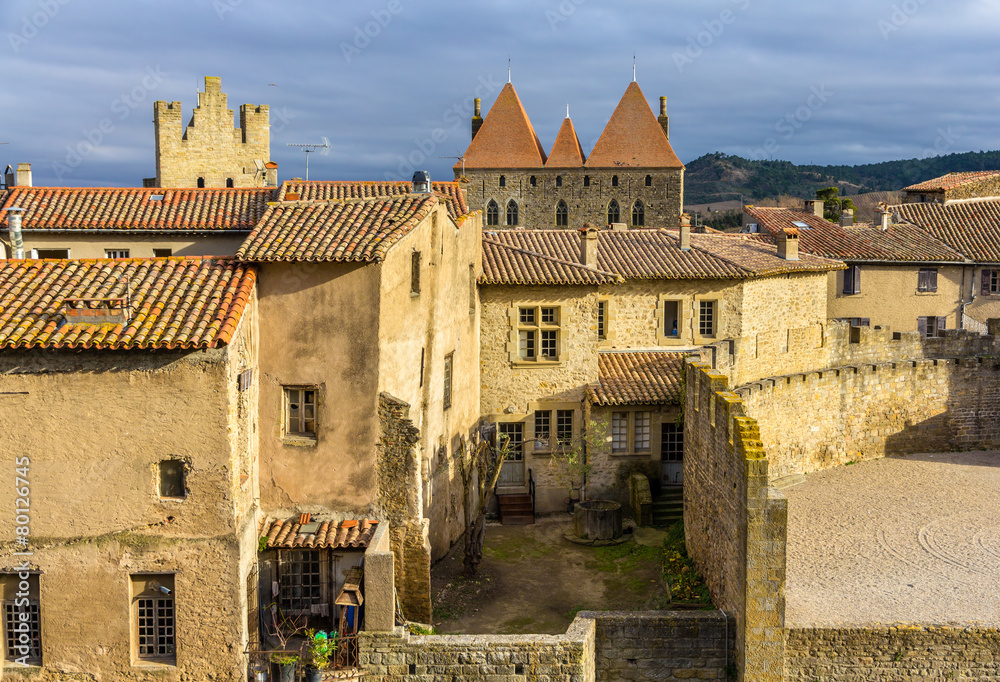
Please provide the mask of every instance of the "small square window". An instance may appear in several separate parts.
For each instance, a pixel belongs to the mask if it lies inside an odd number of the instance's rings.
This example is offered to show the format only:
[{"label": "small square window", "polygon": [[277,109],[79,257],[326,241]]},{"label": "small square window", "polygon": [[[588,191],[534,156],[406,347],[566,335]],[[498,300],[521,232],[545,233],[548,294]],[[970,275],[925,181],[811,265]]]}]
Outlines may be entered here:
[{"label": "small square window", "polygon": [[159,496],[162,498],[182,498],[186,497],[186,474],[184,461],[176,459],[163,460],[159,464]]},{"label": "small square window", "polygon": [[163,258],[172,256],[172,249],[166,248],[153,248],[153,254],[154,258]]},{"label": "small square window", "polygon": [[106,257],[112,259],[126,259],[130,257],[129,255],[130,253],[128,249],[106,249]]},{"label": "small square window", "polygon": [[70,256],[70,249],[38,249],[38,259],[68,259]]},{"label": "small square window", "polygon": [[285,434],[287,436],[312,438],[316,438],[316,391],[314,387],[284,387],[286,407]]},{"label": "small square window", "polygon": [[921,268],[918,273],[918,292],[937,292],[937,278],[938,272],[936,268]]},{"label": "small square window", "polygon": [[520,323],[522,324],[535,325],[535,308],[521,308],[520,310],[519,317]]}]

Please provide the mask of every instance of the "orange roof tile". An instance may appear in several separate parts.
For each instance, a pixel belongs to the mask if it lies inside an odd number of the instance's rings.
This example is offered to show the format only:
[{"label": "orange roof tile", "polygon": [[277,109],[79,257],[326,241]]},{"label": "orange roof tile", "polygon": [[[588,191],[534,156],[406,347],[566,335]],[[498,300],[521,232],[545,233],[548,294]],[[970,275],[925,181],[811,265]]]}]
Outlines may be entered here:
[{"label": "orange roof tile", "polygon": [[[290,181],[283,183],[279,191],[278,200],[284,201],[287,194],[298,194],[301,201],[324,201],[357,198],[362,199],[403,195],[412,193],[412,183],[403,181],[392,182],[386,181]],[[457,182],[435,182],[431,183],[433,192],[445,200],[450,216],[458,222],[461,217],[468,215],[470,211],[466,202],[464,191]]]},{"label": "orange roof tile", "polygon": [[[464,164],[466,169],[492,168],[541,168],[546,160],[546,155],[523,106],[512,85],[507,83],[495,101],[478,132],[465,153]],[[461,159],[453,168],[459,171],[463,168]]]},{"label": "orange roof tile", "polygon": [[567,116],[564,120],[558,133],[550,155],[545,163],[545,168],[578,168],[584,166],[585,156],[571,119]]},{"label": "orange roof tile", "polygon": [[0,260],[0,348],[194,349],[215,347],[229,343],[253,290],[257,274],[253,267],[230,259],[189,257],[152,259],[9,260]]},{"label": "orange roof tile", "polygon": [[[192,232],[213,231],[249,231],[263,214],[267,204],[275,195],[275,188],[232,189],[110,188],[74,188],[16,187],[9,194],[3,208],[16,206],[26,209],[23,215],[23,229],[27,231],[52,229]],[[0,227],[6,231],[6,213],[0,216]]]},{"label": "orange roof tile", "polygon": [[1000,175],[1000,170],[988,170],[984,171],[962,172],[951,173],[904,188],[903,191],[910,192],[946,191],[967,184]]},{"label": "orange roof tile", "polygon": [[260,539],[266,539],[267,548],[336,548],[340,549],[367,548],[377,528],[379,521],[374,519],[335,521],[318,521],[318,526],[315,532],[307,534],[300,533],[301,526],[298,519],[292,519],[287,521],[279,520],[264,523]]},{"label": "orange roof tile", "polygon": [[681,374],[686,353],[654,351],[603,351],[598,353],[598,364],[599,376],[598,383],[587,386],[587,395],[590,403],[600,405],[656,404],[679,404],[681,397]]},{"label": "orange roof tile", "polygon": [[946,244],[978,263],[1000,263],[1000,200],[986,199],[945,205],[933,203],[908,203],[890,207],[891,211],[900,215],[903,219],[915,224]]},{"label": "orange roof tile", "polygon": [[643,167],[656,168],[684,168],[674,152],[664,132],[637,83],[633,81],[628,87],[585,164],[589,168]]},{"label": "orange roof tile", "polygon": [[609,284],[624,281],[619,275],[586,267],[580,263],[555,255],[543,255],[493,238],[490,233],[483,236],[483,274],[480,278],[480,283],[491,284],[517,284],[521,285],[534,284]]},{"label": "orange roof tile", "polygon": [[303,202],[281,203],[270,207],[262,220],[237,251],[237,258],[246,261],[381,261],[391,247],[414,228],[443,201],[433,194],[409,194],[396,196],[323,202]]}]

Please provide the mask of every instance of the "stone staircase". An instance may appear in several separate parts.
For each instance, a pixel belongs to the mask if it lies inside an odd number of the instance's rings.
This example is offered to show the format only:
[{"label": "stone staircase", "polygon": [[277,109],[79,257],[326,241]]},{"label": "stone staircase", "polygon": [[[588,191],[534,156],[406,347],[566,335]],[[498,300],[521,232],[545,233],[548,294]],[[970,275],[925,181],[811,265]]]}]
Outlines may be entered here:
[{"label": "stone staircase", "polygon": [[653,526],[660,527],[667,527],[683,519],[683,488],[679,486],[663,486],[659,496],[654,499],[652,505],[652,516]]},{"label": "stone staircase", "polygon": [[501,494],[497,495],[500,520],[503,525],[526,525],[534,523],[533,505],[531,495],[527,493],[520,493],[516,494]]}]

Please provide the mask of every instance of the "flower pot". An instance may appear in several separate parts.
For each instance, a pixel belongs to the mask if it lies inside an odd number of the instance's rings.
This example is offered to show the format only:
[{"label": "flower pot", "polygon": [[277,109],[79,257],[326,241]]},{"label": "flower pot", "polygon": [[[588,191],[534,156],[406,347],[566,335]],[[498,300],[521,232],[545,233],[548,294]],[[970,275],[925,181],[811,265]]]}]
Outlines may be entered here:
[{"label": "flower pot", "polygon": [[280,664],[280,682],[295,682],[295,675],[297,664],[295,663]]},{"label": "flower pot", "polygon": [[306,668],[305,678],[306,682],[322,682],[323,678],[323,671],[315,668]]}]

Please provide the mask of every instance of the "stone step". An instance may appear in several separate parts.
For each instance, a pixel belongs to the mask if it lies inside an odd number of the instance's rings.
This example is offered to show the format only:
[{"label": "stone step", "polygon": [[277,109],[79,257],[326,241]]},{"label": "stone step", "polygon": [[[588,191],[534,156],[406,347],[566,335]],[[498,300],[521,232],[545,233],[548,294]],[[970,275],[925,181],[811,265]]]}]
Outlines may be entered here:
[{"label": "stone step", "polygon": [[532,515],[528,514],[529,515],[518,515],[510,516],[506,515],[502,516],[501,521],[502,525],[530,525],[534,524],[534,519]]}]

